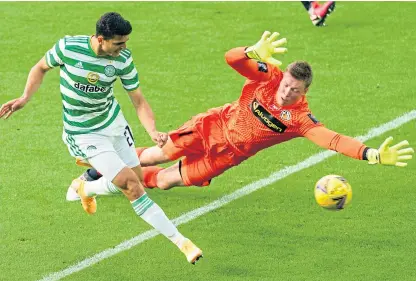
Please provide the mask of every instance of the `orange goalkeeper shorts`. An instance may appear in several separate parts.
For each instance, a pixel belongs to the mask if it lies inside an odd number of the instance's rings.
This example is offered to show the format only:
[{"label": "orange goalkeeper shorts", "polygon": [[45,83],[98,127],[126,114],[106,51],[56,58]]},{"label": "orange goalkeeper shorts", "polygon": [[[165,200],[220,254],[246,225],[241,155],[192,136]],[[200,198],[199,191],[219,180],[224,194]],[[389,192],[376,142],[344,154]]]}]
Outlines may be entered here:
[{"label": "orange goalkeeper shorts", "polygon": [[220,108],[215,108],[205,113],[197,115],[183,125],[178,129],[169,133],[169,135],[175,147],[167,147],[164,150],[171,160],[175,160],[183,156],[186,156],[182,159],[181,168],[181,174],[185,185],[190,186],[207,186],[213,178],[221,174],[230,168],[244,161],[247,157],[236,156],[224,137],[221,121],[219,116]]}]

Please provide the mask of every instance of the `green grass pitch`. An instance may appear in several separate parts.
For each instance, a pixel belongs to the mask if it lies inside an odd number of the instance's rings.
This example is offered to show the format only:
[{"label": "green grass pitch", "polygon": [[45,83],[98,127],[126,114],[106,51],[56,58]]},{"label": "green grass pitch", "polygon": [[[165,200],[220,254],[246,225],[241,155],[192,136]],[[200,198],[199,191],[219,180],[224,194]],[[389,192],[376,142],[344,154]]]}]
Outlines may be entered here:
[{"label": "green grass pitch", "polygon": [[[94,34],[96,20],[105,12],[116,11],[132,22],[133,28],[128,47],[132,50],[144,93],[155,112],[159,129],[166,131],[176,128],[195,114],[237,99],[244,80],[224,62],[224,53],[231,48],[255,43],[265,30],[278,31],[288,39],[288,53],[280,58],[285,66],[293,60],[306,60],[311,63],[315,76],[308,95],[311,108],[315,116],[329,128],[351,136],[365,135],[370,129],[416,108],[416,52],[414,34],[416,4],[407,2],[339,2],[334,13],[329,17],[325,28],[313,27],[302,5],[298,2],[1,2],[0,7],[0,47],[2,51],[0,73],[0,104],[22,94],[29,70],[57,40],[65,35]],[[288,177],[181,226],[180,230],[203,249],[205,257],[195,266],[188,265],[181,253],[163,237],[159,236],[65,278],[63,280],[245,280],[340,280],[416,280],[415,196],[416,164],[414,159],[406,169],[375,166],[338,155]],[[0,280],[9,281],[35,280],[61,270],[150,229],[132,210],[127,200],[121,196],[98,198],[98,213],[93,216],[86,215],[79,204],[64,201],[66,190],[72,179],[84,171],[75,165],[61,139],[62,125],[58,69],[47,75],[41,88],[26,107],[7,120],[0,120]],[[306,140],[298,139],[264,151],[214,180],[210,187],[174,189],[168,192],[150,189],[149,194],[172,218],[202,206],[289,165],[293,165],[322,150]],[[313,186],[321,176],[332,173],[341,174],[349,180],[353,189],[353,203],[341,212],[326,212],[314,203]],[[137,145],[151,145],[151,141],[139,123],[127,95],[118,82],[114,93],[134,131]],[[368,145],[376,147],[390,134],[396,141],[406,139],[415,147],[416,143],[415,120],[397,129],[368,141]]]}]

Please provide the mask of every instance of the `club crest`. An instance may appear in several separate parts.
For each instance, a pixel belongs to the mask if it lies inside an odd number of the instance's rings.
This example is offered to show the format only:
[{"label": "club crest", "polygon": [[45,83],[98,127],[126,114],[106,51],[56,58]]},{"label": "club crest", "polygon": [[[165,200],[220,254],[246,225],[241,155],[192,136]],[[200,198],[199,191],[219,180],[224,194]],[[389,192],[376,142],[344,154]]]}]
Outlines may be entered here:
[{"label": "club crest", "polygon": [[290,111],[286,110],[283,110],[280,115],[280,118],[283,120],[287,121],[291,120],[291,115]]},{"label": "club crest", "polygon": [[108,77],[113,77],[116,73],[116,68],[112,65],[107,65],[104,69],[104,74]]}]

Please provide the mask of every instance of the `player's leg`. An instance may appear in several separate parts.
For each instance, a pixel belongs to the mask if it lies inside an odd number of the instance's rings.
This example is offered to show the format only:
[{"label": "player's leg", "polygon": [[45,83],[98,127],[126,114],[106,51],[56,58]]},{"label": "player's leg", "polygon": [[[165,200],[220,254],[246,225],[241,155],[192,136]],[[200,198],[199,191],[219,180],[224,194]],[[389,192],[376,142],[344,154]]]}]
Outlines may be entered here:
[{"label": "player's leg", "polygon": [[149,147],[137,147],[136,152],[140,160],[141,166],[143,167],[156,165],[173,161],[185,155],[184,148],[178,147],[173,143],[171,138],[169,136],[167,143],[161,148],[157,146]]},{"label": "player's leg", "polygon": [[208,186],[213,178],[221,174],[230,168],[237,165],[246,159],[246,157],[237,157],[228,149],[223,149],[221,153],[212,158],[204,157],[186,157],[168,168],[164,168],[157,166],[142,167],[141,169],[143,176],[144,185],[148,188],[157,188],[165,190],[175,187],[186,186]]},{"label": "player's leg", "polygon": [[[111,182],[106,179],[102,177],[101,173],[97,171],[94,167],[91,167],[78,177],[78,179],[91,182],[89,185],[96,195],[107,195],[120,194],[120,191]],[[150,153],[145,152],[146,156],[145,163],[150,161],[152,163],[164,163],[170,161],[168,157],[165,154],[159,147],[155,146],[156,147],[144,148],[139,147],[135,149],[136,151],[137,157],[141,157],[142,152],[149,149]],[[126,141],[122,138],[120,144],[116,144],[114,148],[118,154],[129,167],[133,167],[137,166],[136,157],[131,158],[131,149],[130,145],[133,144],[130,139],[128,148],[126,150],[124,147]],[[70,185],[67,191],[66,197],[67,201],[75,201],[80,199],[79,195],[78,195]],[[77,165],[86,166],[91,166],[85,162],[77,160],[76,163]],[[168,146],[172,147],[172,149],[175,149],[170,139],[168,141]],[[131,129],[128,132],[128,136],[132,138],[130,135]],[[139,178],[142,179],[142,175],[138,174]],[[127,162],[132,162],[129,166]],[[140,163],[142,165],[141,160]]]},{"label": "player's leg", "polygon": [[[140,160],[140,165],[143,167],[149,166],[153,167],[149,171],[153,169],[155,165],[172,161],[177,159],[183,155],[183,149],[175,146],[170,138],[169,138],[163,149],[157,146],[151,147],[136,147],[136,153]],[[120,193],[109,181],[102,177],[101,173],[98,172],[95,168],[91,167],[78,177],[81,180],[94,182],[95,187],[96,185],[95,191],[97,195],[111,195]],[[66,201],[75,201],[80,199],[77,193],[69,186],[66,197]]]},{"label": "player's leg", "polygon": [[162,189],[169,189],[173,187],[182,186],[186,186],[182,179],[181,172],[181,161],[180,161],[167,168],[163,168],[156,166],[142,167],[143,176],[144,180],[144,183],[147,188],[154,188],[156,187]]},{"label": "player's leg", "polygon": [[[121,178],[121,182],[117,182],[117,176],[114,180],[113,183],[119,187],[122,183],[128,189],[122,188],[123,192],[132,204],[133,208],[137,214],[175,244],[185,255],[190,263],[195,263],[202,255],[202,251],[188,239],[184,237],[167,217],[161,208],[146,195],[143,184],[143,174],[140,165],[137,165],[131,168],[136,177],[132,179],[131,175],[127,175],[127,177]],[[139,163],[134,146],[126,146],[122,138],[120,141],[116,141],[114,145],[119,155],[127,165],[132,166],[137,163]],[[133,179],[139,180],[134,183]],[[124,183],[123,180],[127,180]],[[126,170],[121,171],[125,172]]]},{"label": "player's leg", "polygon": [[[148,148],[146,147],[136,147],[136,153],[140,160],[141,167],[151,166],[176,160],[186,155],[204,155],[204,147],[202,138],[198,132],[196,126],[200,124],[199,120],[200,116],[206,116],[202,114],[203,115],[196,116],[184,124],[178,129],[171,132],[167,143],[161,148],[156,146]],[[103,179],[101,182],[97,182],[97,188],[103,189],[96,194],[105,195],[113,194],[114,191],[111,187],[111,183],[108,183]],[[67,201],[73,201],[80,199],[70,186],[67,192]],[[77,178],[82,179],[89,181],[89,179],[95,180],[95,177],[89,177],[85,172]],[[95,175],[101,175],[98,171],[92,168],[92,173]],[[77,164],[84,164],[78,161]]]},{"label": "player's leg", "polygon": [[[122,190],[124,194],[128,197],[135,211],[139,216],[173,242],[185,255],[188,261],[188,262],[195,263],[202,255],[202,251],[188,239],[184,237],[167,217],[161,208],[149,198],[144,190],[143,181],[143,175],[142,170],[139,164],[139,159],[132,143],[126,142],[122,137],[115,140],[114,146],[118,154],[125,163],[132,168],[139,181],[133,185],[133,189]],[[131,179],[126,182],[127,186],[132,184]],[[127,131],[131,134],[131,130]],[[145,208],[149,208],[146,211]],[[113,183],[118,184],[113,181]]]},{"label": "player's leg", "polygon": [[[169,189],[173,187],[182,186],[186,186],[183,181],[181,176],[180,167],[180,162],[178,162],[168,168],[164,168],[157,166],[141,167],[141,172],[143,175],[143,183],[146,188],[153,188],[157,187],[161,189]],[[80,178],[85,181],[89,181],[89,191],[94,195],[105,195],[120,194],[121,192],[113,183],[109,181],[104,177],[101,176],[100,178],[96,180],[89,176],[86,179],[84,176],[85,173],[91,173],[90,170],[95,171],[95,169],[91,168],[84,173]],[[71,185],[68,189],[66,197],[67,201],[75,201],[80,200],[80,196],[76,193]],[[161,172],[159,176],[159,172]]]},{"label": "player's leg", "polygon": [[[202,119],[211,115],[208,113],[204,114],[201,114],[194,117],[176,130],[170,132],[168,141],[163,148],[155,147],[146,148],[140,147],[136,148],[136,154],[140,159],[140,163],[143,169],[146,166],[169,162],[188,155],[195,157],[202,157],[205,153],[204,141],[199,132],[204,131],[197,127],[203,123]],[[115,190],[111,188],[111,182],[103,180],[96,182],[97,189],[96,194],[102,195],[113,194]],[[171,178],[170,174],[162,178],[165,179],[163,186],[170,187],[175,186],[175,184],[180,184],[176,181],[177,177],[173,177],[170,183]],[[154,179],[156,178],[152,175],[160,170],[154,166],[150,166],[153,168],[145,169],[145,175],[148,175],[147,179]],[[73,194],[72,188],[69,188],[67,194],[67,200],[72,201],[78,198],[76,194]],[[155,187],[156,185],[155,180],[152,181],[145,187]],[[119,155],[123,154],[122,152],[118,151]],[[101,191],[97,190],[101,188]]]},{"label": "player's leg", "polygon": [[230,157],[224,154],[214,158],[200,157],[198,158],[186,157],[175,164],[167,168],[163,168],[155,166],[143,168],[144,180],[146,187],[152,188],[156,187],[160,189],[167,190],[174,187],[185,186],[197,186],[201,187],[208,186],[213,178],[214,178],[230,168],[236,165]]},{"label": "player's leg", "polygon": [[319,3],[316,1],[301,1],[302,4],[308,13],[310,18],[310,19],[315,26],[321,26],[324,24],[324,20],[326,19],[323,19],[315,13],[315,9],[316,9],[319,7]]},{"label": "player's leg", "polygon": [[180,127],[180,128],[169,133],[168,141],[162,148],[155,146],[148,148],[142,147],[136,148],[137,155],[139,156],[141,167],[152,166],[173,161],[185,156],[193,155],[194,156],[203,155],[205,152],[203,137],[201,136],[197,127],[202,123],[198,121],[201,117],[206,115],[201,115],[193,118]]},{"label": "player's leg", "polygon": [[317,2],[313,1],[301,1],[302,4],[308,13],[310,13],[311,9],[313,8],[312,4]]},{"label": "player's leg", "polygon": [[[146,177],[144,185],[149,188],[157,187],[156,174],[163,169],[154,165],[171,161],[171,158],[178,158],[182,156],[183,149],[175,146],[170,138],[163,148],[163,149],[156,146],[147,148],[142,148],[140,147],[136,148],[136,154],[140,159],[140,163]],[[94,168],[90,168],[82,174],[79,178],[80,179],[91,182],[90,187],[96,195],[108,195],[119,194],[120,192],[112,183],[105,178]],[[175,186],[182,186],[181,179],[179,170],[175,175],[175,168],[168,169],[169,173],[163,172],[163,186],[167,186],[169,188]],[[75,201],[80,199],[79,195],[74,190],[71,186],[69,186],[66,197],[67,201]],[[119,154],[123,155],[125,153],[119,150]],[[139,178],[144,178],[140,173]]]},{"label": "player's leg", "polygon": [[[111,143],[104,135],[88,134],[72,135],[68,134],[64,131],[62,135],[62,138],[65,144],[66,144],[71,155],[76,158],[76,164],[84,166],[91,166],[87,159],[96,156],[105,151],[110,147],[110,151],[112,147]],[[94,196],[88,196],[84,191],[84,185],[82,184],[84,181],[78,178],[76,184],[75,182],[76,188],[72,187],[75,181],[72,182],[70,186],[67,193],[67,199],[74,200],[81,199],[82,206],[87,213],[92,214],[96,212],[96,201]]]},{"label": "player's leg", "polygon": [[321,5],[320,5],[316,2],[310,2],[309,6],[308,7],[307,2],[302,2],[305,8],[309,7],[308,10],[309,15],[312,22],[315,26],[325,26],[325,21],[327,17],[328,16],[334,11],[335,7],[335,1],[328,1]]},{"label": "player's leg", "polygon": [[[91,167],[78,177],[78,179],[91,182],[94,187],[94,193],[98,195],[118,195],[122,192],[115,186],[101,175],[95,168]],[[80,200],[79,196],[70,185],[67,190],[66,199],[68,201],[75,201]]]},{"label": "player's leg", "polygon": [[[167,217],[161,208],[149,198],[145,191],[140,179],[138,175],[141,175],[140,166],[137,165],[131,168],[126,166],[140,163],[139,162],[132,145],[130,159],[126,157],[126,151],[130,148],[124,149],[124,162],[115,151],[106,151],[88,159],[90,164],[102,173],[104,179],[106,179],[121,190],[131,203],[134,210],[138,216],[151,225],[175,244],[186,256],[188,261],[193,263],[202,256],[202,251],[197,247],[188,239],[184,237]],[[77,179],[73,185],[83,200],[83,196],[91,197],[96,195],[94,182],[89,182],[81,181]],[[114,147],[119,147],[121,142],[116,140]],[[77,190],[82,189],[82,194]]]},{"label": "player's leg", "polygon": [[[166,169],[155,166],[147,167],[143,168],[145,186],[150,188],[157,187],[161,189],[169,189],[176,186],[205,186],[209,185],[211,180],[233,166],[237,165],[246,158],[242,157],[236,157],[228,146],[224,138],[222,129],[215,126],[209,126],[217,123],[218,118],[214,115],[204,115],[206,123],[199,122],[199,125],[205,125],[205,127],[200,127],[194,130],[188,130],[180,131],[176,134],[170,134],[172,140],[176,147],[186,147],[186,156],[181,161]],[[211,139],[212,141],[209,145],[204,139]],[[203,136],[198,132],[203,132],[208,135]]]}]

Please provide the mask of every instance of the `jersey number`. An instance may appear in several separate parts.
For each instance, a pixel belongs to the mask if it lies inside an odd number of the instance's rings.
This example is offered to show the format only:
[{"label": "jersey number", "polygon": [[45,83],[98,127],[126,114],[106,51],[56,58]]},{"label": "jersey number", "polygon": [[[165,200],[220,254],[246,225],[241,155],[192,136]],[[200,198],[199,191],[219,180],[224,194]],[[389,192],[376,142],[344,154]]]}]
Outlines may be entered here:
[{"label": "jersey number", "polygon": [[125,128],[124,136],[126,137],[126,140],[129,146],[131,147],[134,143],[134,139],[131,131],[128,125]]}]

